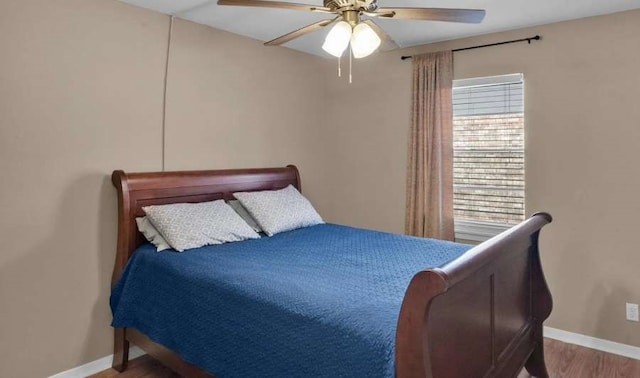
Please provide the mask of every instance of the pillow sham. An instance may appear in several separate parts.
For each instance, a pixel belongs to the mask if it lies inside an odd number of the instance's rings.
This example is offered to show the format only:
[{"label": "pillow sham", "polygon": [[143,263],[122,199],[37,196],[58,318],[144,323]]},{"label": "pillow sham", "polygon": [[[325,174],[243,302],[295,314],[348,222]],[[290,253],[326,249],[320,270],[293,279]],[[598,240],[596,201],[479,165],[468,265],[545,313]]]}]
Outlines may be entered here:
[{"label": "pillow sham", "polygon": [[210,202],[194,203],[180,203],[176,204],[142,207],[150,221],[172,248],[179,252],[208,245],[259,238],[258,234],[222,199]]},{"label": "pillow sham", "polygon": [[324,223],[320,216],[313,207],[311,203],[293,186],[289,186],[280,190],[253,192],[241,192],[233,194],[253,217],[264,232],[269,236],[282,232]]},{"label": "pillow sham", "polygon": [[144,236],[148,241],[156,247],[157,253],[164,250],[171,249],[171,247],[164,239],[157,230],[151,223],[147,217],[137,217],[136,222],[138,229]]},{"label": "pillow sham", "polygon": [[228,205],[232,207],[236,212],[252,229],[258,233],[263,232],[263,231],[255,220],[238,200],[229,200]]}]

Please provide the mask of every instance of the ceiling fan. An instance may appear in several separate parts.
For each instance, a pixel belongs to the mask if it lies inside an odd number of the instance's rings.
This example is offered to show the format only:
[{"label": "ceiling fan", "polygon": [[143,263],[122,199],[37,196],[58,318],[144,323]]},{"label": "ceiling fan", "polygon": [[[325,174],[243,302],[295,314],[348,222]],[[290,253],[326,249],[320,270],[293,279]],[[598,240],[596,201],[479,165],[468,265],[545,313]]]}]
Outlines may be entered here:
[{"label": "ceiling fan", "polygon": [[381,46],[385,50],[391,50],[399,47],[378,24],[374,23],[373,18],[422,20],[467,23],[481,23],[485,15],[485,10],[469,9],[425,8],[408,8],[404,7],[386,8],[379,7],[376,0],[325,0],[322,6],[277,1],[247,0],[218,0],[219,5],[275,8],[308,11],[337,15],[335,18],[323,20],[301,28],[265,43],[270,46],[282,44],[335,23],[335,25],[328,34],[323,45],[323,49],[333,56],[340,57],[351,43],[353,58],[362,58],[368,56]]}]

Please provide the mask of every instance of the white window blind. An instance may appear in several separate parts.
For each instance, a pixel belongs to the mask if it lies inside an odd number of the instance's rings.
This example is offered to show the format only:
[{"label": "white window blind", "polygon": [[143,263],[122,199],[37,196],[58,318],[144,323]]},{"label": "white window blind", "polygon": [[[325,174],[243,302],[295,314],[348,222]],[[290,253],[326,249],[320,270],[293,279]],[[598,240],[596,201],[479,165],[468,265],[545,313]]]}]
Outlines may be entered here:
[{"label": "white window blind", "polygon": [[[467,237],[457,237],[479,240],[485,239],[505,228],[496,226],[511,226],[524,220],[524,193],[525,189],[524,154],[524,82],[521,74],[503,76],[458,80],[454,81],[453,95],[454,181],[454,214],[456,222],[456,233],[464,232]],[[474,234],[486,234],[484,238],[468,237]]]}]

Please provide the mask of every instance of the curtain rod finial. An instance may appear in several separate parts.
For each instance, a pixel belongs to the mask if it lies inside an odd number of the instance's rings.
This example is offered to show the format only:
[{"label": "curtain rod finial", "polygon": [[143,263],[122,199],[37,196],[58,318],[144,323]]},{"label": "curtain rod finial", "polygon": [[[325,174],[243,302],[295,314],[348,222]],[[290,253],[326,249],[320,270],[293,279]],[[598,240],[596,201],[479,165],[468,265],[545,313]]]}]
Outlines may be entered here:
[{"label": "curtain rod finial", "polygon": [[540,35],[536,35],[536,36],[529,38],[526,39],[529,45],[530,43],[531,45],[532,40],[541,40],[541,36]]}]

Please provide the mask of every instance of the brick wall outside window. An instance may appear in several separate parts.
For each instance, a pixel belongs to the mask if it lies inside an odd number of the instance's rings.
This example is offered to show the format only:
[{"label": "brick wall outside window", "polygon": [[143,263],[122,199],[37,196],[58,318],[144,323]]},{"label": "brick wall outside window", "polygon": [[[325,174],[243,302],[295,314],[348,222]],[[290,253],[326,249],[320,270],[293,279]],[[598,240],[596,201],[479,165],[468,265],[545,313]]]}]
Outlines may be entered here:
[{"label": "brick wall outside window", "polygon": [[494,223],[506,225],[515,225],[525,218],[524,199],[524,117],[522,113],[467,116],[455,116],[453,124],[454,148],[454,215],[456,220],[465,220]]}]

